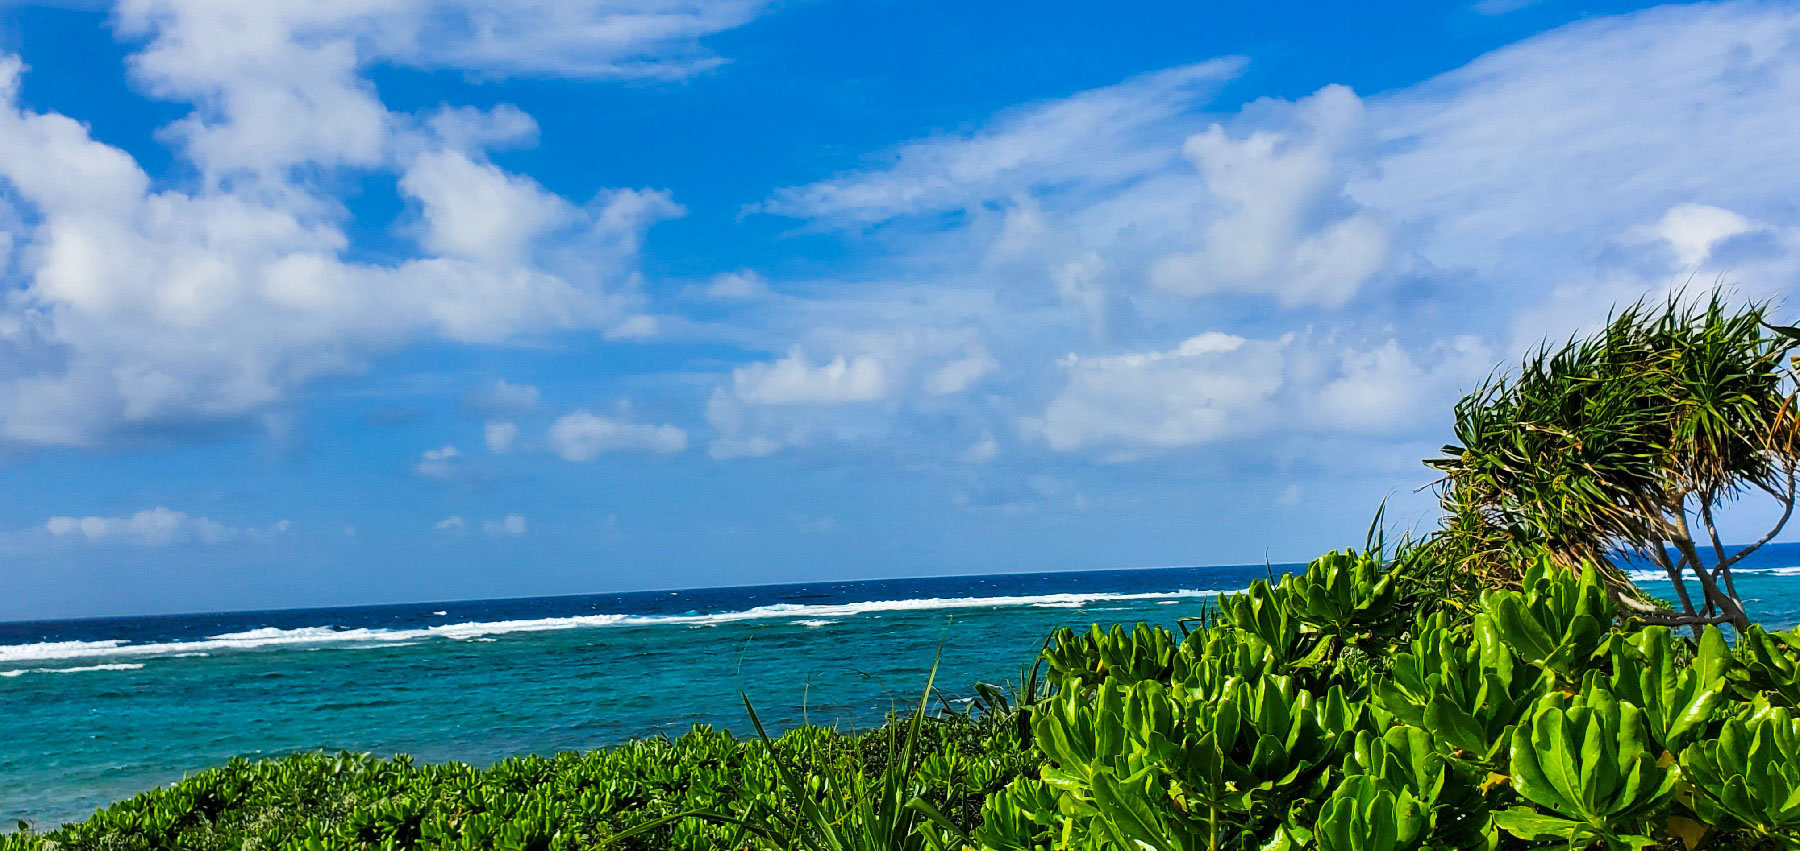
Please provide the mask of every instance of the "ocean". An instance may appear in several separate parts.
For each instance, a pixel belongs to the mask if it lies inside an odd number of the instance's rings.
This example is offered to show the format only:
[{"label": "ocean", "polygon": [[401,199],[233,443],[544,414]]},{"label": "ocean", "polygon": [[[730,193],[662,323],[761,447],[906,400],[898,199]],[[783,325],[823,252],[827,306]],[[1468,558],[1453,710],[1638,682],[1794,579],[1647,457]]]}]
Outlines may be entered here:
[{"label": "ocean", "polygon": [[[772,728],[811,723],[863,730],[919,698],[934,660],[940,660],[938,686],[950,696],[969,695],[973,682],[1017,682],[1052,629],[1144,621],[1173,628],[1216,595],[1298,567],[1256,565],[900,579],[336,608],[0,624],[0,825],[23,820],[43,829],[238,756],[264,757],[309,750],[409,753],[422,760],[486,764],[506,757],[602,747],[640,736],[678,735],[699,723],[750,733],[740,694],[746,694]],[[1767,546],[1739,567],[1739,586],[1755,618],[1781,629],[1800,623],[1800,543]]]}]

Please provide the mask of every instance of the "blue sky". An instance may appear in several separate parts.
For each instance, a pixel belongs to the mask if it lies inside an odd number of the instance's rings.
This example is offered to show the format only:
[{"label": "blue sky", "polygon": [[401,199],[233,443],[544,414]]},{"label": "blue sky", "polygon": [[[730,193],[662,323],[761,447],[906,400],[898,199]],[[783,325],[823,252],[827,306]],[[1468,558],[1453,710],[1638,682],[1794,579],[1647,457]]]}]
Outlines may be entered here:
[{"label": "blue sky", "polygon": [[[0,3],[0,586],[0,619],[292,606],[926,574],[1297,560],[1355,542],[1384,496],[1402,525],[1431,522],[1424,458],[1446,440],[1449,404],[1497,364],[1603,317],[1610,305],[1698,280],[1725,280],[1746,298],[1780,297],[1793,285],[1800,248],[1800,5],[1744,2],[1644,8],[1625,3],[1207,4],[358,0],[123,0],[116,5]],[[1753,505],[1730,515],[1743,532],[1764,517]]]}]

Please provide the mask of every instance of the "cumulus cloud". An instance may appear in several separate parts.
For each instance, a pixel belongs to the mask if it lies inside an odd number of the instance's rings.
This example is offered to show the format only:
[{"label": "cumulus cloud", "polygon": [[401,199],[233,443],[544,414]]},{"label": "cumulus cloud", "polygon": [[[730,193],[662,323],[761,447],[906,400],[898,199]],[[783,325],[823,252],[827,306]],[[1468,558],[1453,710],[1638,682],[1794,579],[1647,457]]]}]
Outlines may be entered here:
[{"label": "cumulus cloud", "polygon": [[1276,434],[1391,434],[1411,432],[1475,384],[1492,365],[1493,352],[1475,338],[1458,338],[1414,352],[1392,338],[1379,343],[1348,341],[1314,331],[1258,340],[1219,332],[1202,333],[1168,349],[1099,356],[1066,355],[1060,362],[1067,380],[1040,415],[1024,418],[1021,429],[1058,452],[1097,449],[1130,454],[1227,442]]},{"label": "cumulus cloud", "polygon": [[732,377],[733,391],[738,398],[753,404],[774,405],[817,403],[864,402],[879,400],[887,393],[887,383],[882,363],[871,355],[860,355],[847,359],[842,354],[817,365],[809,363],[804,352],[797,347],[785,357],[772,362],[754,364],[734,370]]},{"label": "cumulus cloud", "polygon": [[[1799,188],[1786,128],[1800,120],[1800,11],[1765,3],[1679,5],[1578,22],[1491,52],[1437,78],[1367,97],[1335,84],[1298,99],[1264,98],[1227,112],[1207,112],[1212,77],[1193,66],[1005,111],[966,131],[901,142],[862,170],[775,192],[758,209],[829,229],[880,230],[879,253],[849,275],[806,288],[783,282],[784,300],[762,308],[775,358],[736,369],[707,399],[716,456],[767,455],[789,447],[870,444],[961,461],[985,456],[983,435],[1021,428],[1027,446],[1121,458],[1282,435],[1252,451],[1284,459],[1340,452],[1348,439],[1411,450],[1441,435],[1453,399],[1517,352],[1602,320],[1611,306],[1692,283],[1726,282],[1745,299],[1779,295],[1800,283],[1800,227],[1790,201]],[[959,328],[971,336],[967,354],[926,361],[856,342],[899,328]],[[1125,105],[1143,116],[1115,125],[1087,119]],[[1240,63],[1211,66],[1229,80]]]},{"label": "cumulus cloud", "polygon": [[413,160],[399,181],[401,192],[421,203],[424,224],[421,242],[425,249],[440,255],[507,267],[518,263],[539,237],[576,219],[576,208],[566,200],[547,191],[530,178],[506,173],[490,163],[479,162],[464,153],[446,150],[427,153]]},{"label": "cumulus cloud", "polygon": [[437,522],[434,527],[437,531],[445,533],[459,533],[465,529],[466,524],[462,517],[457,515],[452,515]]},{"label": "cumulus cloud", "polygon": [[[10,203],[0,215],[8,297],[0,316],[0,442],[93,447],[140,435],[246,427],[316,377],[358,371],[385,353],[423,340],[482,345],[565,329],[596,329],[609,339],[641,339],[657,329],[641,311],[636,266],[644,229],[683,212],[665,191],[643,188],[603,189],[586,201],[564,198],[487,160],[486,148],[530,143],[536,123],[515,107],[444,107],[424,117],[393,113],[368,79],[372,67],[396,64],[484,73],[669,78],[702,71],[715,62],[696,39],[750,20],[763,4],[558,0],[525,4],[272,2],[251,4],[122,0],[114,19],[135,48],[128,60],[132,83],[146,94],[193,108],[159,135],[197,179],[153,182],[133,156],[94,137],[74,118],[21,105],[19,59],[0,55],[0,183]],[[382,262],[361,261],[338,193],[361,174],[392,173],[408,212],[417,252]]]},{"label": "cumulus cloud", "polygon": [[1363,102],[1346,87],[1330,86],[1288,108],[1293,129],[1280,131],[1259,129],[1235,139],[1219,123],[1187,139],[1183,152],[1203,176],[1206,187],[1222,210],[1202,227],[1197,250],[1166,256],[1152,267],[1150,281],[1156,286],[1191,297],[1229,291],[1271,295],[1284,305],[1317,304],[1336,306],[1346,301],[1384,264],[1388,238],[1381,220],[1344,197],[1344,187],[1356,160],[1343,154],[1360,146],[1364,132]]},{"label": "cumulus cloud", "polygon": [[1053,449],[1070,450],[1117,442],[1164,447],[1210,443],[1248,433],[1266,414],[1259,410],[1282,385],[1284,340],[1254,342],[1235,335],[1212,332],[1187,339],[1172,349],[1107,356],[1067,356],[1060,362],[1069,380],[1038,421],[1027,424]]},{"label": "cumulus cloud", "polygon": [[653,425],[596,415],[586,410],[579,410],[554,420],[548,431],[546,441],[550,448],[565,460],[573,462],[588,462],[607,452],[633,451],[666,454],[680,453],[687,448],[688,440],[685,430],[673,425]]},{"label": "cumulus cloud", "polygon": [[707,403],[706,418],[718,435],[708,451],[719,458],[767,456],[785,447],[821,442],[852,442],[887,432],[895,411],[921,411],[954,403],[954,397],[968,393],[998,368],[998,362],[974,329],[904,327],[897,312],[888,312],[889,328],[854,332],[826,327],[814,329],[812,345],[792,347],[785,356],[734,368],[729,383],[715,388]]},{"label": "cumulus cloud", "polygon": [[135,80],[158,97],[197,104],[196,110],[172,128],[192,158],[208,171],[263,170],[306,162],[322,164],[369,164],[383,156],[385,110],[363,72],[378,63],[488,74],[673,78],[704,71],[718,62],[697,43],[700,37],[743,24],[755,16],[764,4],[739,0],[693,3],[676,0],[636,0],[624,3],[571,0],[490,3],[395,0],[374,4],[274,0],[253,4],[167,0],[121,0],[115,13],[123,35],[148,42],[130,61]]},{"label": "cumulus cloud", "polygon": [[157,547],[188,543],[211,545],[242,539],[263,539],[287,533],[290,522],[284,519],[263,527],[233,527],[209,518],[158,506],[126,516],[55,516],[46,521],[43,528],[54,538],[80,540],[94,544],[126,544],[148,547]]},{"label": "cumulus cloud", "polygon": [[1711,259],[1715,248],[1723,241],[1752,231],[1756,228],[1748,218],[1735,212],[1706,204],[1682,203],[1669,208],[1656,223],[1636,228],[1633,233],[1641,243],[1663,244],[1670,250],[1678,267],[1699,270]]},{"label": "cumulus cloud", "polygon": [[[741,345],[745,358],[700,384],[710,452],[719,457],[870,447],[968,465],[1032,449],[1113,457],[1208,447],[1275,433],[1321,450],[1343,435],[1402,440],[1440,428],[1447,402],[1501,358],[1600,318],[1613,303],[1723,274],[1748,297],[1790,291],[1799,280],[1790,128],[1800,122],[1800,12],[1777,4],[1679,5],[1581,22],[1492,52],[1433,80],[1364,97],[1340,85],[1220,111],[1209,99],[1245,67],[1237,58],[1175,68],[1003,111],[962,130],[897,141],[859,169],[772,192],[756,209],[856,239],[850,262],[809,283],[730,271],[677,292],[681,306],[730,315],[729,328],[653,311],[636,269],[647,229],[683,211],[672,196],[651,188],[617,188],[574,199],[497,165],[489,149],[532,143],[536,122],[509,106],[397,115],[383,105],[366,72],[381,62],[508,73],[684,74],[712,62],[694,39],[756,13],[756,5],[538,3],[532,22],[499,15],[489,29],[460,1],[427,13],[408,0],[355,9],[280,1],[235,12],[219,4],[132,0],[119,18],[142,46],[131,69],[137,86],[194,110],[165,134],[198,180],[163,184],[70,118],[20,106],[15,60],[0,75],[0,177],[17,209],[0,211],[14,294],[0,309],[0,440],[82,446],[189,424],[250,423],[310,379],[359,370],[383,353],[422,340],[492,344],[572,328],[617,341],[680,333]],[[391,176],[408,207],[400,227],[417,256],[376,263],[356,249],[328,176]],[[611,451],[681,452],[687,430],[581,410],[550,425],[546,444],[576,461]],[[538,435],[536,388],[499,382],[470,394],[468,406],[493,453],[518,446],[517,423]]]}]

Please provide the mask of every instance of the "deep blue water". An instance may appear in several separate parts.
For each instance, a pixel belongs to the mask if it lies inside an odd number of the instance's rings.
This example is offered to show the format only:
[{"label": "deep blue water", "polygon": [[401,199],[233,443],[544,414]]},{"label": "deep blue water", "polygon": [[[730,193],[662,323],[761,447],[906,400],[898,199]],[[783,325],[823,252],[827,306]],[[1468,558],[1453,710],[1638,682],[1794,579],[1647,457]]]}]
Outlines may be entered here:
[{"label": "deep blue water", "polygon": [[[1260,565],[885,580],[343,608],[0,624],[0,825],[24,819],[45,827],[240,755],[263,756],[314,749],[412,753],[424,760],[487,763],[507,756],[599,747],[643,735],[677,735],[697,723],[748,732],[740,691],[778,728],[805,722],[864,728],[918,695],[941,648],[940,686],[955,694],[976,681],[1016,681],[1050,631],[1061,626],[1144,621],[1168,625],[1197,612],[1214,592],[1240,589],[1271,570]],[[1767,547],[1740,567],[1740,588],[1759,620],[1786,628],[1800,617],[1800,543]]]}]

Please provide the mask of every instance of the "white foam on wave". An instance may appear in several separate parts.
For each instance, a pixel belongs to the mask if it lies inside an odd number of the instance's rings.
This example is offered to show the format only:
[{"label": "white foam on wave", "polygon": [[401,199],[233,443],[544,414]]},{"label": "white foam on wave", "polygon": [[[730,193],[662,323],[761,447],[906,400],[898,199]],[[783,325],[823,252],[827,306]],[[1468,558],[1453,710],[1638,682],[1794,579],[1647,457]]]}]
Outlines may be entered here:
[{"label": "white foam on wave", "polygon": [[103,640],[99,641],[66,641],[0,646],[0,663],[56,658],[77,658],[85,656],[98,655],[126,646],[128,642],[121,640]]},{"label": "white foam on wave", "polygon": [[1217,596],[1219,591],[1181,590],[1149,593],[1092,593],[888,600],[832,604],[772,604],[739,611],[709,614],[643,615],[606,614],[448,624],[412,629],[389,629],[310,627],[287,629],[268,627],[180,642],[133,644],[121,640],[48,642],[0,646],[0,663],[119,657],[160,657],[289,646],[394,647],[434,638],[467,641],[489,640],[497,635],[622,626],[684,625],[699,627],[783,617],[809,627],[860,615],[957,609],[1027,607],[1073,608],[1105,601],[1153,600],[1175,602],[1181,599]]},{"label": "white foam on wave", "polygon": [[261,648],[266,646],[349,642],[382,644],[405,640],[410,632],[365,629],[335,630],[324,626],[288,630],[266,628],[236,633],[227,633],[199,640],[162,643],[133,644],[120,640],[81,642],[53,642],[0,646],[0,663],[28,661],[148,656],[164,657]]},{"label": "white foam on wave", "polygon": [[62,674],[101,671],[117,671],[136,670],[144,667],[143,663],[115,663],[61,668],[31,668],[0,671],[0,677],[10,678],[30,673],[53,673]]},{"label": "white foam on wave", "polygon": [[[1800,576],[1800,565],[1764,568],[1734,568],[1733,573],[1738,576],[1752,575],[1769,576]],[[1637,570],[1625,571],[1630,580],[1637,583],[1650,582],[1668,582],[1669,578],[1666,572],[1660,569],[1652,570]]]}]

